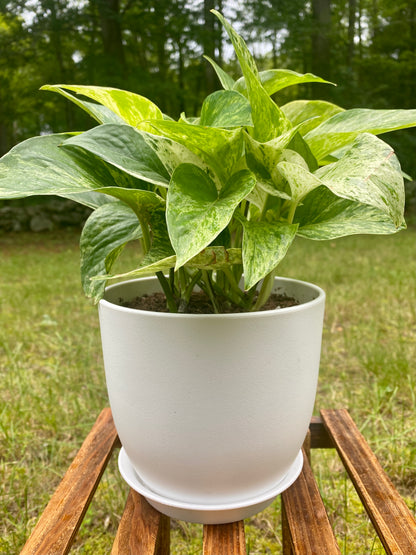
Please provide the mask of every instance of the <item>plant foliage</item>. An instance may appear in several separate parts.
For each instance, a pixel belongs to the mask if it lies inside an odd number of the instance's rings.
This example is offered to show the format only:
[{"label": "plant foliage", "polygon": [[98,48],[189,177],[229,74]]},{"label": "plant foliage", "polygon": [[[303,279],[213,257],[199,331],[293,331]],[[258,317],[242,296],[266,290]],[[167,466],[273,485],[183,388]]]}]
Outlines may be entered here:
[{"label": "plant foliage", "polygon": [[326,82],[312,74],[303,75],[284,69],[259,72],[246,44],[219,12],[214,12],[225,28],[234,47],[243,75],[236,81],[207,56],[224,88],[206,97],[198,117],[192,119],[183,114],[177,122],[163,114],[153,102],[137,94],[112,88],[60,85],[43,87],[65,96],[97,120],[99,125],[86,132],[35,137],[19,144],[0,160],[0,199],[51,194],[73,199],[94,209],[81,234],[81,279],[86,294],[98,301],[108,280],[120,277],[111,273],[113,264],[128,241],[140,239],[144,255],[139,266],[122,276],[127,278],[156,273],[166,294],[170,311],[184,310],[196,284],[208,293],[216,311],[220,310],[219,300],[237,304],[248,310],[260,308],[269,295],[276,268],[297,236],[318,240],[326,240],[352,234],[389,234],[404,228],[404,193],[403,178],[399,162],[391,147],[375,135],[416,125],[416,110],[346,110],[325,101],[294,101],[280,108],[270,96],[283,88],[301,83]]}]

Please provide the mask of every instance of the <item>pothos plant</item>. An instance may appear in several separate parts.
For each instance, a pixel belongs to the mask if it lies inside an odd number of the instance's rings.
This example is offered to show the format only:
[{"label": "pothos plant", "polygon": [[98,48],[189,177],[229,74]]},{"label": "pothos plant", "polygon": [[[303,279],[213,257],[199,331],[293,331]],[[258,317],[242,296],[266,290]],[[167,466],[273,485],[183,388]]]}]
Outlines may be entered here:
[{"label": "pothos plant", "polygon": [[[269,296],[276,269],[297,236],[315,240],[327,240],[351,234],[391,234],[404,227],[404,189],[401,168],[392,148],[376,136],[381,133],[416,125],[416,110],[396,110],[344,109],[326,101],[296,100],[279,107],[270,96],[286,87],[306,83],[328,83],[317,76],[279,69],[259,72],[246,44],[220,13],[214,11],[229,35],[242,70],[242,77],[236,81],[209,58],[223,88],[204,99],[199,117],[191,118],[182,114],[178,122],[169,118],[150,100],[134,93],[111,88],[67,85],[47,85],[42,89],[58,92],[91,115],[100,124],[86,132],[47,135],[28,139],[15,147],[0,160],[0,197],[8,199],[33,195],[51,194],[73,199],[94,209],[81,234],[81,279],[85,293],[96,301],[101,299],[107,280],[156,274],[165,293],[169,311],[184,311],[196,285],[208,294],[217,313],[224,303],[235,303],[245,310],[258,310]],[[111,274],[112,267],[125,245],[139,239],[143,256],[138,267],[122,275]]]}]

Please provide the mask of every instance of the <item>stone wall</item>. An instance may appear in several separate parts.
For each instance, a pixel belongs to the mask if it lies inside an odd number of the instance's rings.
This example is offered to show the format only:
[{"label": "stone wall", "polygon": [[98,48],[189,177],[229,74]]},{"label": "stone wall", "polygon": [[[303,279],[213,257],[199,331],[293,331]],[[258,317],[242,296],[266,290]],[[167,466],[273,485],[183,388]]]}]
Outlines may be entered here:
[{"label": "stone wall", "polygon": [[56,198],[34,204],[9,201],[0,207],[0,232],[11,232],[28,231],[39,232],[68,227],[81,228],[92,210],[71,200]]}]

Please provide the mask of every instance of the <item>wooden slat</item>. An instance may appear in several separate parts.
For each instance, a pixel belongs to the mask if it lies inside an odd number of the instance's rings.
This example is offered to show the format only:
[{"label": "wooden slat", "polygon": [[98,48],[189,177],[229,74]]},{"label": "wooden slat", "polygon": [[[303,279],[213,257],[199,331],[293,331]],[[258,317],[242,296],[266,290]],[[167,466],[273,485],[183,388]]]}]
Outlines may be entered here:
[{"label": "wooden slat", "polygon": [[308,460],[304,454],[304,462],[302,471],[297,480],[286,490],[281,494],[283,510],[283,543],[285,555],[340,555],[340,550],[337,543]]},{"label": "wooden slat", "polygon": [[244,524],[243,520],[238,522],[215,525],[205,525],[203,529],[203,555],[246,555]]},{"label": "wooden slat", "polygon": [[122,517],[111,553],[111,555],[169,555],[170,551],[170,519],[156,510],[139,494],[131,489],[129,494],[124,512]]},{"label": "wooden slat", "polygon": [[396,490],[374,454],[346,409],[340,410],[322,410],[321,414],[325,425],[335,444],[337,450],[380,538],[387,553],[397,555],[407,555],[416,553],[416,523],[405,503]]},{"label": "wooden slat", "polygon": [[111,412],[109,408],[102,411],[60,484],[53,495],[21,552],[21,555],[63,555],[68,553],[80,525],[114,448],[119,442],[112,418]]}]

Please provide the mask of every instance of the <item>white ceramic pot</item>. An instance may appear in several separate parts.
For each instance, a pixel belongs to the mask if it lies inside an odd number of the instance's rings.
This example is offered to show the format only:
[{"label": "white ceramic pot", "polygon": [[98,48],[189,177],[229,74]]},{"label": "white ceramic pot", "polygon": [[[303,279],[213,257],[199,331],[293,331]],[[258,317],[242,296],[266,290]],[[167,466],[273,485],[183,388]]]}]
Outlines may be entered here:
[{"label": "white ceramic pot", "polygon": [[263,312],[219,315],[197,315],[148,312],[121,307],[117,303],[121,297],[126,300],[161,289],[155,277],[116,284],[106,289],[105,300],[100,301],[99,312],[107,386],[114,419],[123,448],[119,461],[120,469],[125,479],[155,506],[170,516],[203,523],[219,523],[248,517],[268,504],[298,476],[302,465],[300,450],[307,431],[314,404],[318,376],[325,297],[324,292],[313,284],[276,277],[274,290],[296,297],[302,304],[292,307]]}]

